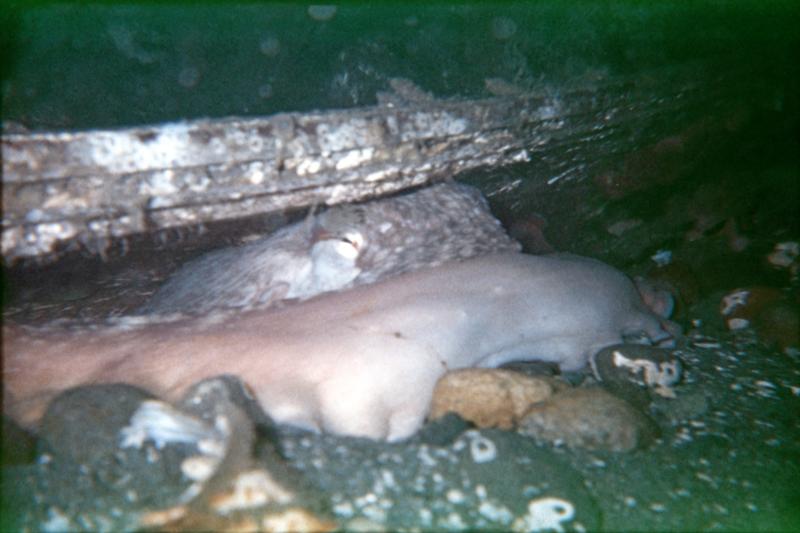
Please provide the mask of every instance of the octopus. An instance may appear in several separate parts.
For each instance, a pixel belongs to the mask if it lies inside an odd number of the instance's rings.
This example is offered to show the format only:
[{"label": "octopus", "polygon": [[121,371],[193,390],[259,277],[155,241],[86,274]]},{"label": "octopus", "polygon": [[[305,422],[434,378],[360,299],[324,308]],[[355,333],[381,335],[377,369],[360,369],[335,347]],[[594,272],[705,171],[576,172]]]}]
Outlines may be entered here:
[{"label": "octopus", "polygon": [[287,300],[304,300],[326,292],[341,290],[390,278],[408,272],[491,253],[519,251],[521,246],[508,236],[500,223],[492,214],[485,199],[476,188],[452,182],[439,184],[397,196],[370,202],[337,206],[244,245],[214,251],[184,265],[136,313],[143,314],[191,313],[202,314],[217,309],[271,307]]}]

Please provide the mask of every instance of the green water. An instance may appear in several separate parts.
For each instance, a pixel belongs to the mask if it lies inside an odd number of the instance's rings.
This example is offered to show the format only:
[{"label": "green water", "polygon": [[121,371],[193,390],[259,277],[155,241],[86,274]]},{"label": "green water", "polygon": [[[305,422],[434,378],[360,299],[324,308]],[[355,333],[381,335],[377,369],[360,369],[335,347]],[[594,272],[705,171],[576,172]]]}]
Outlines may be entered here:
[{"label": "green water", "polygon": [[697,60],[707,63],[710,69],[752,64],[782,76],[791,68],[793,54],[799,49],[797,32],[800,10],[796,2],[602,2],[580,3],[548,1],[541,2],[465,3],[346,3],[333,10],[310,10],[307,5],[210,2],[197,4],[109,3],[104,4],[20,2],[2,8],[2,117],[36,129],[107,127],[203,117],[270,114],[276,112],[360,106],[375,103],[375,92],[386,89],[389,77],[407,77],[438,96],[485,96],[484,79],[496,77],[523,87],[557,91],[567,82],[591,83],[616,75],[637,75],[644,70]]}]

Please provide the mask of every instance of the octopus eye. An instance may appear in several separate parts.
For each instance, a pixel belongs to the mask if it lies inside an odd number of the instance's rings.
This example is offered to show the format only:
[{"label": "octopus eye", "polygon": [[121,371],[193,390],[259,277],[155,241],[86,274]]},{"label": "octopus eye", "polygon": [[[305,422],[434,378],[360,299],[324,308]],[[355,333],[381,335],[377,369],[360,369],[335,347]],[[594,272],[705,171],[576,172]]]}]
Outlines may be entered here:
[{"label": "octopus eye", "polygon": [[349,244],[355,247],[357,247],[357,244],[352,240],[346,237],[344,237],[340,239],[341,241]]},{"label": "octopus eye", "polygon": [[360,250],[364,243],[363,237],[360,233],[356,232],[349,232],[339,238],[343,242],[349,244],[356,250]]}]

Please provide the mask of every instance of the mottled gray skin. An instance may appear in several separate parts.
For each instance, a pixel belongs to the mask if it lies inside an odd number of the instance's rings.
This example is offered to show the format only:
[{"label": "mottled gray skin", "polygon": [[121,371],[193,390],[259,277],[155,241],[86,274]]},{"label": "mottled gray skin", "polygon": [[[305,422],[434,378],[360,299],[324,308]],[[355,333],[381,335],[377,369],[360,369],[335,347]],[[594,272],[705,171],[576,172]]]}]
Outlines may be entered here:
[{"label": "mottled gray skin", "polygon": [[519,251],[519,244],[507,236],[503,228],[490,212],[486,201],[477,189],[458,183],[443,183],[391,198],[354,205],[335,206],[320,214],[284,228],[271,235],[245,245],[215,251],[188,263],[173,275],[137,313],[154,314],[178,312],[203,313],[214,309],[268,307],[287,299],[304,300],[322,293],[374,282],[422,268],[493,253]]}]

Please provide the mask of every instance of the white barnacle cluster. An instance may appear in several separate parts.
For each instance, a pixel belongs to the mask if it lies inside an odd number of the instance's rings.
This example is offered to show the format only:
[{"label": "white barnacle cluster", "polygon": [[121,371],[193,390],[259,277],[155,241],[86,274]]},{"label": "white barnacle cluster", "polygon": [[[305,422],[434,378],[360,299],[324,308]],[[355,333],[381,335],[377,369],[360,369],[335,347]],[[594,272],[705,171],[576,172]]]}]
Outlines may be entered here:
[{"label": "white barnacle cluster", "polygon": [[573,519],[575,514],[575,509],[572,503],[564,499],[553,497],[543,497],[529,501],[528,513],[514,521],[511,529],[516,532],[530,532],[549,531],[564,532],[562,524]]},{"label": "white barnacle cluster", "polygon": [[141,448],[145,441],[151,440],[157,449],[162,449],[167,445],[173,443],[183,443],[196,445],[200,451],[206,454],[222,457],[224,453],[227,430],[226,424],[222,422],[212,426],[197,418],[183,413],[165,402],[157,400],[144,400],[131,417],[130,424],[120,430],[120,444],[122,448],[132,447]]},{"label": "white barnacle cluster", "polygon": [[353,500],[353,504],[358,511],[358,513],[372,522],[381,524],[386,522],[387,517],[387,512],[392,508],[393,504],[392,500],[383,496],[381,491],[371,491],[357,497]]},{"label": "white barnacle cluster", "polygon": [[643,384],[649,387],[653,387],[656,393],[665,397],[675,397],[674,389],[670,388],[680,380],[680,365],[677,359],[657,363],[648,359],[632,359],[627,357],[618,350],[614,350],[612,360],[615,367],[620,367],[629,369],[635,375],[642,374]]},{"label": "white barnacle cluster", "polygon": [[26,254],[35,255],[38,250],[50,250],[59,242],[67,240],[78,234],[79,228],[74,224],[67,222],[39,223],[29,229],[25,229],[23,238],[6,231],[3,232],[3,250],[13,247],[15,241],[24,242],[24,247]]},{"label": "white barnacle cluster", "polygon": [[[131,417],[129,425],[120,430],[119,435],[121,448],[132,447],[141,448],[145,441],[151,440],[159,451],[169,444],[178,443],[194,445],[198,453],[181,461],[181,471],[185,477],[193,482],[178,499],[182,503],[187,503],[197,497],[202,491],[205,484],[218,470],[228,452],[232,430],[228,417],[217,415],[213,425],[193,416],[184,413],[164,402],[156,400],[145,400]],[[237,508],[255,506],[263,504],[264,494],[283,500],[290,497],[275,488],[277,484],[269,478],[256,472],[247,472],[238,476],[232,493],[217,503],[223,507]],[[148,454],[154,450],[148,449]]]},{"label": "white barnacle cluster", "polygon": [[746,305],[750,296],[750,290],[742,289],[730,293],[722,299],[720,311],[723,316],[729,316],[732,312],[738,308]]},{"label": "white barnacle cluster", "polygon": [[437,460],[432,457],[429,450],[428,446],[423,444],[419,448],[417,453],[417,457],[421,463],[423,465],[427,467],[432,468],[438,465]]},{"label": "white barnacle cluster", "polygon": [[787,241],[785,242],[776,243],[772,252],[767,257],[769,263],[778,268],[788,268],[797,263],[800,258],[800,243],[793,241]]},{"label": "white barnacle cluster", "polygon": [[668,265],[672,262],[673,256],[672,251],[668,250],[660,249],[656,253],[650,257],[657,266],[662,267]]},{"label": "white barnacle cluster", "polygon": [[336,162],[335,166],[336,170],[341,171],[357,167],[363,163],[370,161],[374,154],[375,150],[372,146],[367,148],[351,150],[347,152]]},{"label": "white barnacle cluster", "polygon": [[486,437],[476,430],[469,430],[463,434],[463,437],[469,440],[469,445],[470,455],[472,459],[476,464],[480,464],[490,462],[497,458],[497,448],[493,441]]},{"label": "white barnacle cluster", "polygon": [[154,169],[187,165],[192,153],[191,125],[184,123],[161,126],[158,135],[149,131],[132,133],[123,131],[115,132],[97,132],[92,137],[87,152],[90,162],[103,166],[114,172],[130,172],[142,167]]},{"label": "white barnacle cluster", "polygon": [[41,529],[46,533],[68,531],[78,529],[72,521],[68,515],[64,514],[61,510],[56,507],[50,507],[47,511],[47,519],[41,523]]},{"label": "white barnacle cluster", "polygon": [[506,506],[490,500],[483,501],[479,504],[478,509],[479,514],[490,521],[506,525],[512,522],[514,515]]},{"label": "white barnacle cluster", "polygon": [[[466,131],[469,125],[465,118],[455,116],[447,112],[435,112],[429,111],[416,113],[411,117],[415,126],[414,132],[421,131],[425,132],[432,137],[440,137],[458,135]],[[403,133],[400,140],[407,141],[414,140],[411,133]]]},{"label": "white barnacle cluster", "polygon": [[320,148],[323,154],[327,154],[355,149],[362,146],[368,146],[369,142],[370,125],[365,119],[355,118],[334,126],[326,124],[319,124],[316,131]]}]

